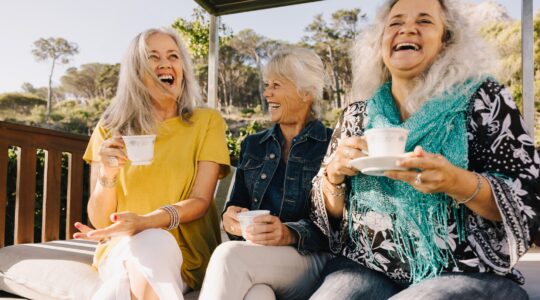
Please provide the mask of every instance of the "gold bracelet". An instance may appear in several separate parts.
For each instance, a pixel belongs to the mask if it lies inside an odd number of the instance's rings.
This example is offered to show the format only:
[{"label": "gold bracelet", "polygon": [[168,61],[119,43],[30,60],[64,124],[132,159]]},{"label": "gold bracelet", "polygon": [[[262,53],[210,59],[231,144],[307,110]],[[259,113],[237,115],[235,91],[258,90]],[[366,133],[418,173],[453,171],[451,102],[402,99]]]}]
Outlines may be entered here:
[{"label": "gold bracelet", "polygon": [[473,172],[475,175],[477,179],[477,185],[476,189],[471,196],[468,197],[460,201],[459,201],[454,198],[454,204],[457,206],[462,205],[472,200],[480,193],[483,183],[481,177],[482,179],[482,176],[475,172]]}]

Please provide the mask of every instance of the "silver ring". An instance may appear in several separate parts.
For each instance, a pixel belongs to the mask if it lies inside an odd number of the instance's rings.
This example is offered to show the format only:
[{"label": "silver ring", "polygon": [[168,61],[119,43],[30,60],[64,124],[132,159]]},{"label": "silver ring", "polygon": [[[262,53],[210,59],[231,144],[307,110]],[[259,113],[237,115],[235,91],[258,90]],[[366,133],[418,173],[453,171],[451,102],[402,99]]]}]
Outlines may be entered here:
[{"label": "silver ring", "polygon": [[115,167],[119,166],[118,165],[118,159],[114,156],[109,156],[108,158],[108,162],[110,166]]},{"label": "silver ring", "polygon": [[415,184],[418,185],[422,184],[423,182],[421,176],[422,176],[422,172],[418,172],[415,178]]}]

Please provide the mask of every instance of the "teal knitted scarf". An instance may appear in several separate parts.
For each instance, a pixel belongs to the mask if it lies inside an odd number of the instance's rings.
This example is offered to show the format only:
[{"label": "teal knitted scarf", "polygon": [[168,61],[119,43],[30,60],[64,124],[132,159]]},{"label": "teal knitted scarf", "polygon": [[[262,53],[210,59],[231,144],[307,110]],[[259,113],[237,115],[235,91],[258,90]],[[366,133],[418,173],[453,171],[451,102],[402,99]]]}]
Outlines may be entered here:
[{"label": "teal knitted scarf", "polygon": [[[452,251],[448,242],[448,220],[451,213],[456,221],[459,241],[463,241],[465,237],[464,228],[464,209],[454,207],[452,199],[444,194],[424,194],[414,189],[410,184],[385,177],[366,176],[361,173],[351,179],[351,191],[349,201],[349,220],[359,220],[360,224],[371,225],[369,221],[375,217],[377,226],[362,226],[354,228],[353,222],[349,222],[349,234],[357,249],[365,250],[367,263],[372,264],[383,271],[388,267],[383,264],[388,263],[387,259],[374,254],[373,250],[384,249],[391,255],[400,259],[408,267],[412,283],[436,276],[453,260]],[[454,165],[466,169],[468,165],[468,147],[466,125],[467,112],[470,98],[483,81],[469,81],[456,85],[442,96],[430,99],[405,121],[401,122],[399,112],[394,102],[391,92],[391,82],[384,83],[367,103],[367,117],[365,129],[373,128],[392,127],[409,129],[406,151],[412,151],[415,146],[422,146],[426,151],[442,155]],[[386,242],[380,243],[381,238],[393,240],[390,244]]]}]

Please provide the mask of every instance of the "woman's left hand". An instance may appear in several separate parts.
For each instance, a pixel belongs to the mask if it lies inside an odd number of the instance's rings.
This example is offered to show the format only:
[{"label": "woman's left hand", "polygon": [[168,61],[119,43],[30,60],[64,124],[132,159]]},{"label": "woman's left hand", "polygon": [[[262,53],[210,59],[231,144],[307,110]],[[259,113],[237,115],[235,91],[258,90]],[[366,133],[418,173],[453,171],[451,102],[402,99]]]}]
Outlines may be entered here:
[{"label": "woman's left hand", "polygon": [[405,168],[414,169],[409,171],[388,171],[383,174],[391,179],[400,180],[409,183],[417,190],[423,193],[442,193],[451,194],[456,187],[459,172],[461,169],[450,163],[444,156],[436,154],[429,153],[425,151],[418,145],[413,152],[409,153],[409,156],[398,161],[398,166]]},{"label": "woman's left hand", "polygon": [[143,230],[142,222],[144,217],[131,212],[120,212],[111,214],[111,218],[112,224],[104,228],[98,229],[94,229],[80,223],[76,223],[76,227],[81,232],[74,235],[75,238],[95,240],[98,241],[112,237],[119,236],[131,236],[136,234]]},{"label": "woman's left hand", "polygon": [[284,225],[278,217],[270,215],[265,215],[254,218],[253,223],[247,228],[247,232],[245,235],[246,240],[250,241],[256,244],[275,246],[282,246],[294,244],[297,241],[295,236],[288,227]]}]

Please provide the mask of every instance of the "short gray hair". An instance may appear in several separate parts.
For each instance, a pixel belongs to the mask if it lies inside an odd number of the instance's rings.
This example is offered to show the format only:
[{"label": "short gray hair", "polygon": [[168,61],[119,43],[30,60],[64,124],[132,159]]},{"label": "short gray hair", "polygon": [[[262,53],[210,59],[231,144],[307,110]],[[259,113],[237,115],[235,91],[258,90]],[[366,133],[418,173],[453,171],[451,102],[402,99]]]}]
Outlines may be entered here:
[{"label": "short gray hair", "polygon": [[323,95],[323,90],[325,86],[325,69],[320,57],[316,54],[314,50],[304,48],[292,47],[282,49],[276,52],[270,59],[264,69],[264,77],[271,75],[287,79],[293,83],[299,92],[307,92],[312,96],[313,100],[311,110],[313,117],[319,119],[321,112],[321,102]]},{"label": "short gray hair", "polygon": [[187,123],[195,108],[202,105],[200,88],[194,74],[191,59],[179,35],[171,28],[147,29],[137,35],[132,41],[125,55],[121,66],[116,97],[105,111],[102,120],[101,125],[112,134],[130,135],[155,133],[158,122],[153,109],[151,98],[148,89],[144,83],[144,76],[149,73],[157,86],[161,88],[161,83],[150,67],[148,61],[148,50],[147,41],[149,37],[157,33],[168,35],[174,40],[179,49],[183,72],[182,92],[177,100],[178,114]]},{"label": "short gray hair", "polygon": [[[444,33],[442,50],[432,65],[417,79],[418,83],[414,91],[408,96],[406,110],[411,113],[417,110],[426,100],[440,95],[454,85],[463,82],[468,79],[478,80],[495,72],[497,66],[495,53],[470,25],[461,13],[463,6],[459,0],[438,0],[443,11]],[[380,9],[372,25],[364,30],[357,40],[351,54],[353,62],[353,93],[356,99],[362,101],[369,99],[382,84],[391,79],[390,74],[382,59],[382,38],[387,18],[392,8],[399,0],[388,0]]]}]

